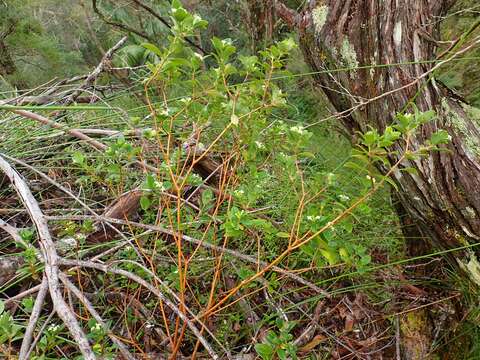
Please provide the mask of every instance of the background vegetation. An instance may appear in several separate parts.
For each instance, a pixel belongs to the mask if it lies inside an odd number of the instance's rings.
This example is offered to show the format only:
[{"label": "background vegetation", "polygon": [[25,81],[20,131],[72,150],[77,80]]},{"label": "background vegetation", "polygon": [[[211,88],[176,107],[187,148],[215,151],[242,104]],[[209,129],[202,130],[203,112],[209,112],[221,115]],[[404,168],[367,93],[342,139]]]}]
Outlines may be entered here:
[{"label": "background vegetation", "polygon": [[[449,259],[440,252],[407,258],[406,245],[423,239],[406,239],[408,224],[398,216],[389,179],[375,170],[397,141],[408,143],[408,136],[436,114],[415,112],[401,116],[382,134],[372,131],[359,135],[359,145],[352,146],[343,135],[326,100],[314,91],[309,72],[296,45],[296,36],[279,25],[275,43],[254,51],[243,1],[173,1],[143,1],[157,16],[132,2],[66,0],[16,1],[0,2],[0,81],[0,97],[11,102],[0,109],[0,153],[26,180],[46,217],[71,286],[63,291],[97,356],[110,359],[121,355],[119,342],[142,358],[235,356],[266,359],[307,358],[396,358],[400,333],[413,341],[421,335],[418,309],[428,308],[437,314],[430,353],[438,358],[471,359],[478,357],[478,293],[446,270]],[[16,192],[0,177],[0,219],[15,227],[19,239],[0,231],[0,257],[14,263],[13,273],[0,278],[0,349],[7,358],[16,359],[33,316],[38,311],[33,339],[28,347],[30,359],[83,358],[68,328],[57,317],[49,300],[42,309],[35,309],[36,295],[26,291],[41,283],[45,265],[37,255],[38,235]],[[473,103],[480,106],[477,48],[443,69],[437,77]],[[443,36],[447,41],[463,34],[478,18],[480,7],[473,1],[462,1],[443,22]],[[86,84],[83,75],[92,72],[106,52],[127,33],[128,38],[108,63],[107,70],[84,90],[92,104],[63,108],[66,99]],[[404,156],[420,157],[439,150],[448,139],[440,131],[419,151]],[[32,111],[62,125],[56,128],[12,110]],[[146,280],[161,296],[130,278],[118,274],[122,270]],[[42,104],[15,101],[26,96],[54,96]],[[192,318],[197,334],[181,318],[180,313]],[[71,129],[88,136],[90,140],[79,139]],[[104,147],[92,146],[92,138]],[[132,209],[123,207],[132,200]],[[62,81],[79,76],[78,81]]]}]

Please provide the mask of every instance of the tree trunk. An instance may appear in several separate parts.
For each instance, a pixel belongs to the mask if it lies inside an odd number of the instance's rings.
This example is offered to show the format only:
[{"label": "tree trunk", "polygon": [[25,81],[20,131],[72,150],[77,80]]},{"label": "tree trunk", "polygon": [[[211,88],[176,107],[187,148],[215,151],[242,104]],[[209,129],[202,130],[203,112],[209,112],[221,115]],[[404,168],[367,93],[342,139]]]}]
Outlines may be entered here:
[{"label": "tree trunk", "polygon": [[275,12],[271,11],[275,0],[247,0],[248,12],[248,21],[249,33],[252,38],[252,47],[254,51],[263,47],[268,46],[271,42],[273,37],[274,23],[274,16]]},{"label": "tree trunk", "polygon": [[16,67],[5,43],[4,38],[0,37],[0,76],[10,75],[12,74],[16,71]]},{"label": "tree trunk", "polygon": [[[440,152],[423,159],[403,162],[402,167],[414,167],[418,174],[396,171],[393,177],[399,188],[399,197],[403,206],[417,222],[422,232],[428,235],[438,247],[448,249],[474,244],[480,239],[480,110],[472,107],[457,98],[443,85],[423,75],[433,67],[434,63],[427,61],[435,59],[436,41],[439,36],[439,19],[454,2],[445,0],[326,0],[322,2],[312,0],[304,11],[298,14],[280,4],[276,13],[299,31],[301,47],[306,61],[317,73],[314,78],[338,112],[342,112],[359,105],[355,111],[341,118],[343,125],[352,137],[359,131],[366,131],[370,126],[382,131],[394,121],[395,115],[413,100],[421,111],[432,109],[438,113],[436,119],[425,125],[412,140],[412,148],[419,148],[438,129],[446,129],[451,137],[451,142],[447,147],[450,152]],[[480,285],[480,264],[472,247],[454,254],[459,266],[467,271],[474,282]],[[384,93],[390,93],[377,101],[367,101]],[[395,150],[402,154],[402,144],[397,144]],[[392,153],[390,159],[393,164],[398,156]],[[375,64],[388,65],[379,67],[367,67]],[[346,70],[324,72],[342,68]],[[412,62],[416,64],[397,65]],[[422,76],[421,81],[413,82]]]}]

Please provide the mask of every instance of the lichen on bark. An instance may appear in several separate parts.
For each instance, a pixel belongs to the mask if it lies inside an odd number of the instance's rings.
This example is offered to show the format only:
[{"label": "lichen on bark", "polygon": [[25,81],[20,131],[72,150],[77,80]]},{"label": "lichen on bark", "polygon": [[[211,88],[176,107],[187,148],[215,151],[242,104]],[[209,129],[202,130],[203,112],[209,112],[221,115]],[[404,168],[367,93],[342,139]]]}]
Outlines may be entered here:
[{"label": "lichen on bark", "polygon": [[[450,106],[446,98],[442,99],[441,107],[445,114],[447,122],[447,125],[451,126],[462,135],[466,150],[467,150],[476,157],[480,157],[480,138],[471,134],[473,133],[468,129],[467,124],[465,118],[459,114],[453,109]],[[468,111],[465,104],[463,107],[468,115],[474,115],[476,114],[475,110],[480,111],[472,107]],[[478,126],[478,121],[476,123]]]},{"label": "lichen on bark", "polygon": [[324,5],[320,5],[322,6],[317,6],[312,12],[312,18],[316,33],[322,32],[321,31],[327,20],[327,18],[329,10],[328,6]]},{"label": "lichen on bark", "polygon": [[341,59],[343,64],[350,69],[352,73],[356,73],[356,68],[357,68],[359,64],[357,59],[357,55],[353,46],[349,41],[348,38],[344,38],[340,49],[340,53]]}]

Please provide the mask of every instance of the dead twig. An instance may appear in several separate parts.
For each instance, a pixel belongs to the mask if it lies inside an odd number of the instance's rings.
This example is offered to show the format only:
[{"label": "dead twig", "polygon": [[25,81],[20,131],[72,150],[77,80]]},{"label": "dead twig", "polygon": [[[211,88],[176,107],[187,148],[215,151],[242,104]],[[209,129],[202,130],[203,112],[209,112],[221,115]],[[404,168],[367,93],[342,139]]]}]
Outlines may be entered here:
[{"label": "dead twig", "polygon": [[44,275],[42,281],[40,285],[39,292],[37,296],[32,310],[24,336],[22,342],[20,350],[18,360],[28,360],[27,355],[29,349],[33,338],[33,334],[41,313],[42,309],[46,296],[48,292],[48,281],[46,276]]},{"label": "dead twig", "polygon": [[[83,215],[73,215],[69,216],[47,216],[47,220],[79,220],[79,221],[95,219],[116,224],[127,225],[163,233],[170,236],[178,236],[178,234],[171,230],[158,226],[145,224],[131,221],[127,221],[101,216],[95,217]],[[182,234],[181,238],[187,242],[222,253],[226,253],[234,257],[256,265],[265,266],[269,265],[265,262],[260,260],[255,257],[244,254],[234,250],[211,244],[207,242]],[[289,271],[277,266],[272,266],[270,269],[285,276],[311,289],[329,299],[331,296],[328,292],[320,288],[316,285]]]},{"label": "dead twig", "polygon": [[100,324],[106,331],[108,336],[111,340],[118,348],[123,357],[128,360],[135,360],[135,357],[131,355],[126,346],[114,335],[105,322],[95,309],[88,299],[86,297],[68,278],[64,273],[60,273],[60,279],[69,290],[74,294],[90,313],[99,325]]},{"label": "dead twig", "polygon": [[64,299],[60,290],[58,271],[58,265],[59,259],[45,218],[37,202],[26,183],[11,165],[0,155],[0,168],[9,179],[25,206],[37,230],[41,252],[44,260],[45,270],[45,275],[47,279],[50,295],[56,312],[68,328],[72,336],[86,360],[95,360],[96,357],[91,347],[85,334],[79,324],[73,311],[69,308]]},{"label": "dead twig", "polygon": [[124,36],[111,48],[107,51],[100,62],[97,66],[87,77],[84,81],[82,85],[69,96],[62,104],[66,106],[71,104],[76,101],[79,96],[85,89],[89,88],[98,77],[105,69],[105,68],[109,66],[111,59],[116,51],[123,46],[127,39],[127,36]]},{"label": "dead twig", "polygon": [[197,337],[212,358],[213,359],[219,359],[219,357],[208,342],[202,335],[198,329],[188,317],[172,302],[160,291],[154,286],[138,276],[125,270],[89,261],[65,259],[59,259],[59,265],[78,267],[91,268],[107,273],[110,273],[123,276],[137,283],[147,289],[158,297],[162,301],[183,321],[184,321],[189,328]]}]

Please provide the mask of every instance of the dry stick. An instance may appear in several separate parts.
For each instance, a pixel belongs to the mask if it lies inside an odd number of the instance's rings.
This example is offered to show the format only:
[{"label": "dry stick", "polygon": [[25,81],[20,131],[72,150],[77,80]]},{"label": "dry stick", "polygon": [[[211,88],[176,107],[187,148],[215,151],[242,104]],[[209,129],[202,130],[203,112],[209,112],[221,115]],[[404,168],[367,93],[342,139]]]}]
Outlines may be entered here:
[{"label": "dry stick", "polygon": [[[11,111],[17,114],[22,116],[49,126],[53,128],[61,130],[71,135],[72,136],[84,141],[91,146],[97,150],[104,151],[109,147],[85,134],[77,129],[70,129],[64,125],[57,122],[49,119],[43,116],[29,111],[23,110],[16,110],[12,109]],[[156,173],[159,173],[159,169],[144,162],[137,159],[134,163],[142,169],[145,170],[149,170]]]},{"label": "dry stick", "polygon": [[[98,219],[99,215],[85,203],[70,191],[66,188],[42,172],[38,170],[32,166],[18,159],[13,158],[7,155],[0,153],[0,155],[8,159],[21,165],[34,172],[47,181],[59,189],[72,198],[88,211],[95,217]],[[125,240],[121,246],[123,246],[127,243],[132,245],[132,240],[127,238],[122,232],[115,227],[110,224],[107,224]],[[138,252],[134,246],[133,248],[141,260],[142,256]],[[22,242],[24,244],[23,239]]]},{"label": "dry stick", "polygon": [[5,300],[4,299],[4,304],[6,305],[12,302],[14,302],[23,298],[27,296],[35,293],[39,291],[41,287],[41,285],[39,284],[32,288],[26,290],[16,295]]},{"label": "dry stick", "polygon": [[[138,0],[133,0],[134,3],[141,7],[148,12],[162,23],[171,31],[172,31],[172,24],[171,26],[165,18],[164,18],[151,7],[144,3]],[[196,48],[201,51],[204,56],[208,53],[202,47],[194,42],[188,38],[184,38],[184,40],[192,46]]]},{"label": "dry stick", "polygon": [[14,240],[14,241],[19,243],[24,244],[24,242],[19,234],[18,230],[17,228],[10,225],[1,219],[0,220],[0,229],[1,229],[8,233]]},{"label": "dry stick", "polygon": [[104,70],[108,65],[115,51],[116,51],[128,40],[126,35],[111,48],[107,51],[100,62],[97,66],[87,77],[79,89],[75,90],[63,103],[63,105],[69,105],[73,103],[76,99],[83,91],[85,89],[91,86],[96,79]]},{"label": "dry stick", "polygon": [[33,351],[36,345],[40,339],[43,334],[43,332],[45,328],[52,318],[55,313],[54,309],[53,311],[51,311],[49,315],[41,327],[37,335],[34,339],[26,355],[26,359],[30,359],[30,355]]},{"label": "dry stick", "polygon": [[124,344],[116,337],[108,327],[108,326],[99,314],[94,307],[86,297],[68,278],[63,272],[59,274],[60,279],[69,290],[73,292],[76,297],[83,303],[86,308],[91,314],[98,324],[99,323],[107,332],[107,334],[111,340],[118,348],[121,353],[125,359],[131,360],[135,360],[135,359]]},{"label": "dry stick", "polygon": [[138,276],[134,274],[124,270],[89,261],[66,259],[62,258],[57,260],[60,265],[79,267],[83,267],[95,269],[107,273],[111,273],[125,277],[139,284],[147,289],[154,294],[170,308],[180,318],[185,322],[190,329],[197,337],[213,359],[219,359],[219,356],[215,352],[211,346],[201,334],[197,327],[193,323],[184,313],[161,292],[154,286]]},{"label": "dry stick", "polygon": [[[110,292],[106,293],[106,298],[113,301],[116,300],[122,301],[130,306],[137,308],[137,310],[144,319],[145,328],[148,328],[148,324],[151,320],[155,318],[154,313],[147,309],[143,303],[132,295],[128,295],[123,292]],[[169,341],[167,336],[159,326],[154,326],[154,330],[156,333],[160,341],[158,346],[165,346],[168,348],[170,348],[169,344],[167,344]]]},{"label": "dry stick", "polygon": [[106,150],[107,146],[104,144],[75,129],[69,129],[65,126],[61,124],[38,114],[29,111],[23,110],[11,110],[15,113],[22,116],[49,126],[53,128],[61,130],[71,135],[72,136],[84,141],[96,149],[102,151]]},{"label": "dry stick", "polygon": [[[113,261],[108,265],[113,265],[119,263],[127,263],[132,264],[139,267],[148,274],[158,283],[165,289],[167,293],[173,297],[174,299],[180,303],[181,299],[176,293],[169,288],[167,284],[163,281],[154,273],[151,270],[139,263],[131,260],[116,260],[118,261]],[[188,307],[184,305],[186,312],[193,316],[195,319],[207,332],[217,343],[227,355],[228,359],[232,358],[228,349],[224,347],[224,346],[206,326],[206,325],[199,320],[196,316]]]},{"label": "dry stick", "polygon": [[[47,220],[63,220],[67,219],[80,221],[94,219],[105,222],[108,222],[121,225],[128,225],[149,230],[163,233],[170,236],[175,236],[175,232],[159,226],[145,224],[136,222],[128,221],[102,216],[95,217],[82,215],[73,215],[71,216],[47,216]],[[269,264],[264,261],[260,261],[256,258],[239,252],[234,250],[222,247],[182,234],[182,239],[190,243],[201,246],[205,248],[228,254],[234,257],[256,265],[260,265],[265,267]],[[331,298],[330,294],[316,285],[289,271],[274,265],[271,270],[279,273],[303,285],[328,298]]]},{"label": "dry stick", "polygon": [[39,292],[35,301],[28,323],[23,339],[20,350],[18,360],[28,360],[27,355],[31,343],[33,339],[33,334],[41,313],[42,309],[48,290],[48,283],[47,278],[44,274],[40,287]]},{"label": "dry stick", "polygon": [[92,350],[88,341],[73,312],[68,306],[62,296],[60,289],[58,274],[58,264],[59,258],[46,221],[45,217],[32,193],[23,179],[4,158],[0,156],[0,168],[9,179],[25,206],[37,230],[41,251],[44,257],[45,273],[48,283],[50,295],[55,310],[67,327],[83,355],[86,360],[95,360],[96,356]]}]

